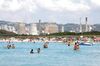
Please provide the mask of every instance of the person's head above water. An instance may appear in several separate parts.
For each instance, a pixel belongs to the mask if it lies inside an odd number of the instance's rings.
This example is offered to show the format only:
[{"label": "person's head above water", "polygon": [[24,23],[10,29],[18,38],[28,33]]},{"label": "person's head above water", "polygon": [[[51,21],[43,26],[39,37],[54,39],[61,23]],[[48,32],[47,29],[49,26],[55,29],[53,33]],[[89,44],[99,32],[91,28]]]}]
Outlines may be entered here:
[{"label": "person's head above water", "polygon": [[77,45],[76,41],[75,44],[76,45]]},{"label": "person's head above water", "polygon": [[37,49],[40,50],[40,48]]},{"label": "person's head above water", "polygon": [[30,53],[34,53],[32,48],[30,52]]},{"label": "person's head above water", "polygon": [[33,49],[30,50],[33,51]]}]

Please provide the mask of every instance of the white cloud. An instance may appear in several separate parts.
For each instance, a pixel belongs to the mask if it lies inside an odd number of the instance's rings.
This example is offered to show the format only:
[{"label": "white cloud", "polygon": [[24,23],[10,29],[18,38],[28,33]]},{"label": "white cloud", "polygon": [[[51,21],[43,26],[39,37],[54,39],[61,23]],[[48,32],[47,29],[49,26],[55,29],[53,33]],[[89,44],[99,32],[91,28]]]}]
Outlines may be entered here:
[{"label": "white cloud", "polygon": [[54,10],[52,11],[58,10],[58,6],[57,8],[56,4],[54,0],[37,0],[34,2],[36,2],[38,6],[49,10]]},{"label": "white cloud", "polygon": [[69,11],[85,11],[90,9],[90,7],[84,3],[83,2],[77,3],[75,3],[70,0],[36,0],[36,3],[41,7],[49,10],[58,11],[66,10]]},{"label": "white cloud", "polygon": [[[0,10],[11,11],[16,11],[21,9],[26,10],[30,12],[35,12],[37,8],[38,10],[39,8],[40,7],[48,10],[55,11],[86,11],[90,9],[90,6],[87,5],[85,1],[84,3],[84,0],[80,0],[80,2],[76,3],[71,0],[0,0]],[[95,1],[95,0],[91,0],[94,1]],[[98,1],[100,0],[97,0]]]},{"label": "white cloud", "polygon": [[15,11],[21,7],[18,2],[17,0],[0,0],[0,10],[2,10],[9,11],[7,10]]},{"label": "white cloud", "polygon": [[[85,1],[81,0],[80,2],[76,3],[71,0],[0,0],[0,10],[10,11],[8,10],[13,11],[14,11],[18,10],[23,9],[33,12],[34,11],[39,7],[37,6],[44,8],[48,10],[55,11],[65,11],[63,10],[68,11],[85,11],[90,9],[90,7],[84,3],[83,2]],[[100,1],[98,0],[95,2]],[[96,0],[91,0],[94,1]]]},{"label": "white cloud", "polygon": [[0,10],[9,11],[14,11],[18,10],[23,9],[30,11],[33,11],[37,8],[34,1],[32,0],[0,0]]},{"label": "white cloud", "polygon": [[100,6],[100,0],[91,0],[91,2],[97,6]]},{"label": "white cloud", "polygon": [[21,8],[25,8],[23,9],[33,12],[37,9],[37,7],[34,1],[35,0],[24,0],[20,2]]},{"label": "white cloud", "polygon": [[82,2],[83,3],[79,2],[81,3],[75,3],[70,0],[59,0],[57,3],[57,5],[61,8],[65,9],[69,11],[83,11],[91,9],[90,8],[89,6]]}]

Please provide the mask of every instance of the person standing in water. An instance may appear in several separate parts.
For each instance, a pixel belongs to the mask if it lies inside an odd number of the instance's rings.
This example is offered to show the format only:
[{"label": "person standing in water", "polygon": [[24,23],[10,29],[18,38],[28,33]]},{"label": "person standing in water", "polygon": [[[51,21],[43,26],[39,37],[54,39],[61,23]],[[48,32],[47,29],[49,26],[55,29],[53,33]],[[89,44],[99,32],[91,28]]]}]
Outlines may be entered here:
[{"label": "person standing in water", "polygon": [[38,48],[37,51],[37,53],[40,53],[40,48]]},{"label": "person standing in water", "polygon": [[74,50],[78,50],[79,48],[79,44],[76,42],[75,41]]}]

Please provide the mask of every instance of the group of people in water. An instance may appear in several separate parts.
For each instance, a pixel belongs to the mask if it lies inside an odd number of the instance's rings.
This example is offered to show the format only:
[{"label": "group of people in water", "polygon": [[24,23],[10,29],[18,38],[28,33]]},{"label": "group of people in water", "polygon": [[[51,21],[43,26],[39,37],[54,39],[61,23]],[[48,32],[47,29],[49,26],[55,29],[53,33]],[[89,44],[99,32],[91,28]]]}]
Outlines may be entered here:
[{"label": "group of people in water", "polygon": [[[13,44],[6,44],[8,45],[4,48],[11,49],[15,49],[15,45]],[[43,46],[43,48],[48,48],[48,42],[45,42]],[[37,53],[40,53],[40,50],[42,49],[38,48],[37,49]],[[36,53],[32,50],[34,49],[31,49],[30,54]]]},{"label": "group of people in water", "polygon": [[13,48],[11,49],[15,49],[15,45],[13,44],[8,44],[7,47],[8,49]]},{"label": "group of people in water", "polygon": [[[73,49],[76,50],[80,49],[79,48],[79,42],[75,42],[74,47]],[[70,42],[68,42],[67,45],[70,46]]]},{"label": "group of people in water", "polygon": [[[43,46],[43,48],[48,48],[48,42],[45,42]],[[31,49],[30,54],[33,54],[34,53],[33,49]],[[37,51],[37,53],[40,53],[40,50],[42,49],[38,48]]]},{"label": "group of people in water", "polygon": [[[79,43],[77,42],[75,42],[74,46],[74,50],[78,50],[79,48]],[[8,49],[13,48],[11,49],[15,49],[15,45],[13,44],[8,44],[7,47]],[[43,46],[43,48],[48,48],[48,46],[49,42],[45,42]],[[30,51],[30,55],[31,54],[35,53],[32,48]],[[37,48],[37,53],[40,53],[41,49],[39,48]],[[67,45],[70,46],[70,42],[68,42]]]},{"label": "group of people in water", "polygon": [[[31,54],[35,53],[33,51],[33,49],[31,49],[30,54]],[[37,51],[37,53],[40,53],[40,48],[38,48]]]},{"label": "group of people in water", "polygon": [[[79,42],[75,42],[74,46],[74,50],[78,50],[79,48]],[[43,48],[48,48],[48,42],[45,42],[43,46]],[[32,48],[30,52],[32,55],[34,53]],[[40,53],[40,48],[38,48],[37,51],[37,53]],[[67,45],[70,46],[70,42],[68,42]]]}]

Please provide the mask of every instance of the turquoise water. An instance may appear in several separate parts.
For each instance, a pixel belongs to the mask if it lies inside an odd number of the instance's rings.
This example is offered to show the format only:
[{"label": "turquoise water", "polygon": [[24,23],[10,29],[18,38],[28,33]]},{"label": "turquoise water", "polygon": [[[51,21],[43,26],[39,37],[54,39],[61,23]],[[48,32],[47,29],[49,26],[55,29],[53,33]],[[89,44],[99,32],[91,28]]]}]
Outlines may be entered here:
[{"label": "turquoise water", "polygon": [[[0,66],[99,66],[100,64],[100,45],[98,44],[91,46],[80,46],[80,50],[76,51],[73,50],[73,46],[66,46],[65,44],[61,43],[49,43],[49,48],[45,49],[43,48],[43,44],[45,43],[39,42],[35,43],[29,42],[25,42],[13,43],[17,46],[16,47],[15,49],[7,49],[3,47],[7,45],[7,43],[1,42],[0,45]],[[38,54],[36,50],[38,49],[36,48],[41,48],[41,52]],[[30,50],[33,49],[35,53],[34,54],[30,54]]]}]

